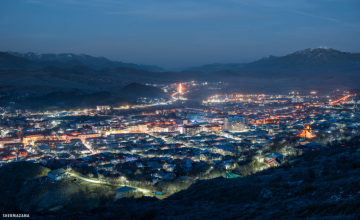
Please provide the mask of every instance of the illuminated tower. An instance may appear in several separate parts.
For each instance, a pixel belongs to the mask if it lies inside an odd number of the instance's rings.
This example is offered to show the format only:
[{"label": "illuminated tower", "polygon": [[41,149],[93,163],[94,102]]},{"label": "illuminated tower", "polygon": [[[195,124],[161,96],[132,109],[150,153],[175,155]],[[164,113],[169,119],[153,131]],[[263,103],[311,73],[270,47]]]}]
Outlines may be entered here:
[{"label": "illuminated tower", "polygon": [[178,91],[180,95],[181,93],[182,95],[182,84],[180,82],[179,87]]}]

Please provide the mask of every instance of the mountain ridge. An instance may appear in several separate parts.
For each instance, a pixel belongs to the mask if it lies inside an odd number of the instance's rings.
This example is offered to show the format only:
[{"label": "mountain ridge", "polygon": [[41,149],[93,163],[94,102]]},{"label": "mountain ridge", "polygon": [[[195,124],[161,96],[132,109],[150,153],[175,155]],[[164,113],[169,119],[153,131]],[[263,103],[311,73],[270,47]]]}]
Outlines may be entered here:
[{"label": "mountain ridge", "polygon": [[[360,53],[349,52],[336,50],[331,48],[320,47],[318,48],[309,48],[291,53],[284,56],[275,56],[271,55],[249,63],[215,63],[187,69],[186,71],[198,71],[206,73],[225,70],[240,71],[279,71],[302,72],[320,72],[324,73],[331,72],[360,72]],[[22,53],[10,52],[4,52],[17,58],[9,59],[9,56],[5,56],[4,53],[0,53],[1,56],[6,58],[0,59],[0,68],[5,69],[18,69],[33,70],[45,68],[47,66],[52,66],[60,68],[67,68],[75,66],[83,66],[97,70],[109,69],[128,68],[139,70],[143,70],[151,72],[169,72],[164,69],[156,66],[144,65],[140,65],[109,60],[103,57],[94,57],[83,54],[78,55],[69,53],[55,54]],[[11,61],[6,61],[7,58]],[[23,58],[23,60],[18,59]]]},{"label": "mountain ridge", "polygon": [[[14,56],[4,52],[0,52],[0,76],[1,86],[4,86],[4,92],[12,90],[7,89],[8,86],[18,86],[25,94],[31,92],[35,88],[39,86],[45,89],[35,92],[42,96],[45,92],[46,87],[48,92],[72,89],[75,88],[84,92],[91,93],[103,91],[108,91],[119,96],[119,85],[123,86],[131,82],[135,82],[145,84],[176,83],[188,81],[215,82],[224,82],[239,86],[243,89],[245,88],[258,90],[299,88],[304,89],[329,89],[340,86],[351,89],[360,87],[360,73],[358,60],[359,54],[320,48],[321,49],[310,49],[294,53],[288,56],[280,57],[270,56],[254,62],[250,64],[243,64],[247,68],[234,64],[230,64],[242,69],[236,70],[219,68],[216,72],[210,72],[195,70],[190,70],[178,72],[151,72],[146,70],[124,67],[96,69],[84,65],[79,61],[70,60],[66,64],[59,61],[49,61],[37,62]],[[323,53],[330,54],[336,54],[331,56],[320,55]],[[321,62],[324,58],[328,58],[325,64]],[[334,62],[334,60],[339,60],[339,62]]]},{"label": "mountain ridge", "polygon": [[58,54],[52,53],[37,53],[31,52],[23,53],[8,51],[6,53],[32,61],[39,62],[43,62],[58,61],[62,63],[66,63],[70,61],[77,61],[88,67],[96,69],[108,68],[113,69],[119,67],[125,67],[137,69],[141,69],[150,71],[154,72],[161,71],[167,71],[163,68],[158,66],[152,65],[142,65],[130,63],[126,63],[118,61],[113,61],[108,59],[104,57],[96,57],[85,54],[63,53]]},{"label": "mountain ridge", "polygon": [[242,71],[267,70],[284,71],[297,71],[302,72],[306,71],[317,72],[360,72],[360,53],[349,52],[336,50],[332,48],[319,47],[317,48],[309,48],[302,50],[283,56],[275,56],[271,55],[249,63],[240,63],[222,64],[220,63],[204,65],[203,66],[190,68],[189,70],[196,70],[206,72],[215,72],[221,69],[227,70]]}]

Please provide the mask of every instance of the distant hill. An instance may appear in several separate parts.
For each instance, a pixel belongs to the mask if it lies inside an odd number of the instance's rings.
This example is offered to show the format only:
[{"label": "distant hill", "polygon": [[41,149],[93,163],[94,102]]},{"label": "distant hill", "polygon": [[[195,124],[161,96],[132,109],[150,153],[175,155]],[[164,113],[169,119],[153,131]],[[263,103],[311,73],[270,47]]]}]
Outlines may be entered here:
[{"label": "distant hill", "polygon": [[118,91],[119,96],[123,98],[131,99],[135,99],[139,97],[156,98],[162,98],[166,99],[167,97],[166,93],[160,89],[152,86],[149,86],[138,83],[132,83],[127,85]]},{"label": "distant hill", "polygon": [[68,61],[63,63],[59,61],[54,60],[50,61],[46,61],[40,62],[30,60],[20,57],[4,52],[0,52],[0,69],[5,70],[36,70],[47,67],[47,66],[51,66],[59,68],[64,68],[74,66],[80,66],[85,65],[79,61],[73,60]]},{"label": "distant hill", "polygon": [[[300,51],[281,57],[269,56],[250,63],[236,63],[222,64],[220,63],[210,64],[198,67],[193,67],[188,69],[189,71],[206,72],[216,72],[224,70],[239,71],[279,71],[302,72],[318,72],[325,73],[329,72],[342,73],[349,73],[360,72],[360,53],[354,53],[341,51],[329,48],[311,48]],[[128,68],[153,72],[166,72],[166,70],[157,66],[145,65],[141,65],[116,61],[112,61],[103,57],[95,57],[83,54],[78,55],[70,53],[54,54],[25,53],[9,52],[0,52],[0,69],[5,69],[9,70],[13,69],[20,70],[36,70],[50,66],[61,68],[77,66],[82,66],[98,70],[109,69]]]},{"label": "distant hill", "polygon": [[42,67],[42,65],[36,62],[35,62],[12,55],[4,52],[0,52],[0,69],[4,69],[9,70],[13,69],[22,70],[26,70],[37,69]]},{"label": "distant hill", "polygon": [[215,72],[223,70],[240,70],[245,66],[242,64],[231,63],[227,64],[215,63],[214,64],[210,64],[198,67],[193,67],[189,68],[189,70],[194,71],[211,72]]},{"label": "distant hill", "polygon": [[54,73],[64,73],[68,74],[87,75],[101,75],[101,71],[89,67],[78,65],[74,66],[62,68],[60,68],[53,66],[48,66],[39,70],[39,71],[43,72]]},{"label": "distant hill", "polygon": [[356,53],[346,52],[336,50],[329,48],[311,48],[300,51],[281,57],[270,56],[254,62],[245,65],[244,68],[246,70],[272,70],[287,71],[291,71],[324,72],[353,72],[360,71],[360,53]]},{"label": "distant hill", "polygon": [[33,104],[32,106],[44,107],[49,106],[58,106],[63,108],[66,107],[72,107],[74,108],[83,106],[108,105],[118,106],[123,105],[130,105],[135,104],[127,100],[118,96],[114,96],[111,92],[105,91],[98,92],[92,93],[87,93],[80,91],[70,90],[68,91],[61,91],[51,92],[42,96],[33,97],[27,98],[24,102]]},{"label": "distant hill", "polygon": [[[82,65],[93,68],[98,69],[106,68],[113,69],[120,67],[124,67],[144,70],[156,72],[159,71],[166,71],[164,68],[152,65],[141,65],[130,63],[125,63],[118,61],[112,61],[104,57],[95,57],[88,55],[84,54],[62,53],[61,54],[47,53],[43,54],[30,52],[26,53],[21,53],[8,51],[9,54],[26,59],[31,61],[40,62],[50,62],[57,61],[63,63],[73,62],[75,65]],[[74,63],[76,60],[78,63]],[[57,66],[56,64],[51,66]]]},{"label": "distant hill", "polygon": [[[152,87],[133,86],[121,88],[131,82],[135,82],[143,84],[176,83],[187,81],[214,82],[224,82],[234,85],[233,89],[240,89],[244,91],[283,91],[296,89],[301,90],[326,90],[343,87],[347,89],[356,89],[360,87],[359,53],[352,53],[322,48],[314,48],[301,51],[281,57],[272,56],[247,64],[215,64],[207,65],[201,68],[179,72],[152,72],[147,70],[124,67],[116,67],[97,69],[83,63],[88,59],[78,60],[71,60],[72,56],[62,60],[65,63],[49,58],[45,61],[37,62],[18,57],[4,52],[0,52],[0,90],[10,97],[24,96],[29,97],[39,97],[52,92],[80,91],[89,94],[107,91],[111,93],[111,97],[106,99],[107,103],[119,97],[129,101],[141,97],[147,97],[151,98],[166,97],[162,90]],[[193,100],[206,95],[206,89],[191,90]],[[103,66],[116,64],[116,62],[103,62]],[[5,105],[12,100],[4,99],[0,105]],[[101,103],[101,99],[95,102]],[[99,62],[104,60],[99,58]],[[15,101],[19,103],[20,99]]]},{"label": "distant hill", "polygon": [[81,102],[86,102],[95,103],[104,99],[111,97],[111,93],[106,91],[89,94],[79,91],[70,91],[66,92],[52,92],[40,97],[33,98],[35,102],[36,101],[57,102],[68,102],[72,101]]},{"label": "distant hill", "polygon": [[78,65],[62,68],[54,66],[47,66],[38,70],[34,70],[33,72],[55,73],[60,74],[71,74],[87,76],[93,75],[94,76],[110,76],[117,77],[124,80],[133,81],[137,80],[139,78],[148,78],[153,80],[157,80],[164,77],[169,76],[168,72],[151,72],[144,70],[125,67],[118,67],[114,69],[106,68],[100,69],[100,70],[85,66]]},{"label": "distant hill", "polygon": [[354,53],[335,50],[335,49],[319,47],[320,48],[311,48],[300,51],[281,57],[271,56],[266,57],[254,62],[243,64],[211,64],[192,68],[189,70],[194,70],[206,72],[215,72],[221,70],[248,71],[260,71],[264,70],[269,71],[281,71],[304,72],[360,72],[360,53]]}]

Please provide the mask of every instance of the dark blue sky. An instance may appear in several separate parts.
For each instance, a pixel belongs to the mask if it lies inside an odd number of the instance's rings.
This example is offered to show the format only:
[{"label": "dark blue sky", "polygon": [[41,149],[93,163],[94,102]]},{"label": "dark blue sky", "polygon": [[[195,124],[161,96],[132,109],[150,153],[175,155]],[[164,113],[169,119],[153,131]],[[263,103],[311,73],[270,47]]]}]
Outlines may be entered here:
[{"label": "dark blue sky", "polygon": [[59,53],[66,52],[83,53],[95,56],[104,56],[110,59],[141,64],[151,64],[171,68],[195,66],[217,62],[222,63],[237,63],[253,61],[268,55],[283,55],[307,48],[323,46],[360,53],[360,0],[259,0],[198,0],[194,1],[182,0],[49,0],[0,0],[0,51]]}]

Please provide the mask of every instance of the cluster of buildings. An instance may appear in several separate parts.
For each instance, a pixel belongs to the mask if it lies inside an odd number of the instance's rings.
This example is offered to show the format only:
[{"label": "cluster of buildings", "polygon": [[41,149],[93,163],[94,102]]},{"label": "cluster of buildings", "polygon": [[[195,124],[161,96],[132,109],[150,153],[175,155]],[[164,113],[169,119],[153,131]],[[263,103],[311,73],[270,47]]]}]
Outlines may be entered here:
[{"label": "cluster of buildings", "polygon": [[[74,166],[91,168],[94,175],[100,173],[105,176],[117,175],[129,179],[142,180],[150,186],[159,182],[172,180],[184,176],[195,178],[199,177],[201,168],[217,168],[228,172],[237,167],[238,163],[253,155],[260,157],[262,162],[270,167],[280,165],[291,149],[319,149],[326,144],[311,141],[320,136],[327,137],[326,141],[332,141],[344,134],[357,136],[360,132],[360,113],[357,107],[351,109],[323,108],[324,100],[311,96],[296,100],[290,97],[257,95],[247,96],[234,95],[212,97],[199,108],[172,108],[153,110],[145,110],[141,113],[121,115],[121,113],[109,116],[103,112],[109,110],[109,106],[100,106],[91,113],[61,114],[36,115],[32,113],[15,115],[3,114],[0,120],[0,163],[23,160],[46,164],[57,161]],[[281,142],[292,140],[287,148],[280,152],[268,152],[275,140]]]}]

